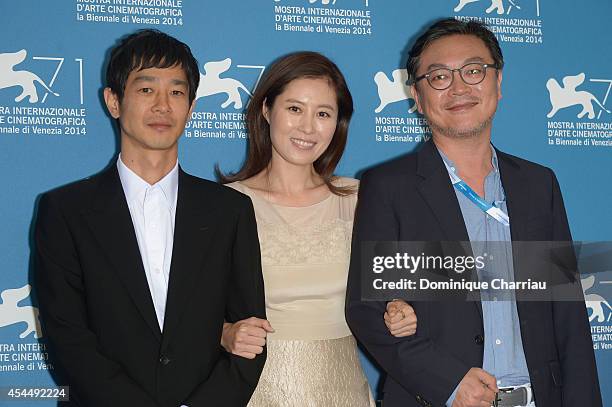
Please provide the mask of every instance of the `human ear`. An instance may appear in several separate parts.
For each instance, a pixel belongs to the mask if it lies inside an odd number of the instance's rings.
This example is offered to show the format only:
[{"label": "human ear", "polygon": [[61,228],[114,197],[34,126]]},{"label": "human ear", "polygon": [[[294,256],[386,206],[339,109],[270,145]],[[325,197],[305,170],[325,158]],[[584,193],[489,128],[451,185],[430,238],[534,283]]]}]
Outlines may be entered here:
[{"label": "human ear", "polygon": [[498,99],[499,101],[502,97],[501,87],[502,79],[502,72],[503,71],[499,70],[497,72],[497,85],[498,95]]},{"label": "human ear", "polygon": [[270,123],[269,114],[270,110],[268,107],[267,103],[267,99],[264,99],[264,100],[262,104],[262,114],[265,119],[268,123],[268,124]]},{"label": "human ear", "polygon": [[410,89],[411,93],[416,105],[417,109],[420,114],[423,114],[422,108],[421,106],[420,97],[417,90],[416,85],[417,84],[412,84],[414,85],[410,85]]},{"label": "human ear", "polygon": [[118,96],[107,86],[104,90],[104,98],[106,106],[110,114],[114,119],[118,119],[120,116],[120,104]]}]

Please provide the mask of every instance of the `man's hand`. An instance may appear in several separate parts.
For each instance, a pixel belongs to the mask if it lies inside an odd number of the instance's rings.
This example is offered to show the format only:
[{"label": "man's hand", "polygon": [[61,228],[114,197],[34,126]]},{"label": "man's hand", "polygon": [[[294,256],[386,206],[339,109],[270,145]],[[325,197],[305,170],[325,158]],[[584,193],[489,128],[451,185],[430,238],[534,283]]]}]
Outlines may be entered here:
[{"label": "man's hand", "polygon": [[495,400],[496,394],[499,390],[496,382],[496,378],[480,368],[471,368],[461,381],[457,390],[457,394],[451,407],[490,407]]},{"label": "man's hand", "polygon": [[266,337],[269,332],[275,332],[267,320],[252,317],[247,319],[239,321],[235,323],[224,323],[221,340],[221,344],[227,352],[249,359],[252,359],[263,352],[263,347],[266,343]]},{"label": "man's hand", "polygon": [[412,335],[416,333],[417,323],[417,317],[412,307],[402,300],[395,300],[388,303],[386,309],[384,316],[385,325],[386,325],[392,335],[398,337],[404,337]]}]

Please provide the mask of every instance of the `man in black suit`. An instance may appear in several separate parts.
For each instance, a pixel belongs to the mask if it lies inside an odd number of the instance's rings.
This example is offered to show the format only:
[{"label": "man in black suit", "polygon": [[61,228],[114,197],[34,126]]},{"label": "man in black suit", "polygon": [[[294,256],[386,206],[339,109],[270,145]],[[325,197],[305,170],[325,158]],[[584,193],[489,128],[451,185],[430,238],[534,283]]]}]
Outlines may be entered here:
[{"label": "man in black suit", "polygon": [[[369,170],[362,177],[354,230],[347,302],[347,320],[355,335],[387,373],[383,403],[385,407],[432,406],[464,407],[497,405],[550,407],[601,406],[601,397],[586,310],[579,287],[574,301],[495,301],[435,301],[416,301],[412,303],[418,319],[417,333],[411,337],[394,338],[387,333],[381,318],[387,303],[365,300],[362,273],[372,273],[361,262],[367,242],[387,241],[464,242],[570,241],[571,237],[561,194],[555,175],[550,169],[498,151],[491,146],[492,121],[501,93],[503,57],[495,36],[483,24],[446,19],[431,25],[416,41],[410,52],[408,70],[416,105],[431,126],[432,138],[420,150]],[[486,272],[512,279],[521,257],[504,253]]]},{"label": "man in black suit", "polygon": [[245,406],[254,390],[265,361],[265,351],[250,360],[228,354],[221,349],[220,340],[224,320],[232,322],[252,316],[265,319],[264,294],[257,234],[253,208],[248,198],[226,187],[188,175],[178,167],[177,144],[193,108],[199,77],[197,62],[187,45],[157,30],[142,30],[121,40],[111,53],[104,96],[109,113],[118,122],[121,138],[121,152],[115,165],[95,176],[44,194],[40,201],[35,233],[36,243],[35,272],[42,324],[60,384],[69,386],[71,404],[85,407],[154,406]]}]

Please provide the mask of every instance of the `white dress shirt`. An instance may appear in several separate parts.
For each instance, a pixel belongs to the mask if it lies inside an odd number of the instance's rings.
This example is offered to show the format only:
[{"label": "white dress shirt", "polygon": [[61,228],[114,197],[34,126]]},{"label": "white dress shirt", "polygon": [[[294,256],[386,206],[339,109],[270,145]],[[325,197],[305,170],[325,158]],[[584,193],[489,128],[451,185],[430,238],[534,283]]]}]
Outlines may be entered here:
[{"label": "white dress shirt", "polygon": [[174,228],[178,187],[178,162],[166,176],[152,186],[127,167],[119,156],[117,163],[117,168],[132,220],[151,296],[160,328],[163,332],[164,318],[173,245]]}]

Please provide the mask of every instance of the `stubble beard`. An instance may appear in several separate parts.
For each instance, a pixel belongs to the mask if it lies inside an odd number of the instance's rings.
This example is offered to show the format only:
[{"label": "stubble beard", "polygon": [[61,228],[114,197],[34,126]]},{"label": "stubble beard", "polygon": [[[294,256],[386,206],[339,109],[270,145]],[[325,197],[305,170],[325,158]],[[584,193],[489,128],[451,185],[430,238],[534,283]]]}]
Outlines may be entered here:
[{"label": "stubble beard", "polygon": [[437,125],[435,122],[431,121],[426,117],[428,119],[428,123],[433,133],[437,133],[448,138],[461,139],[475,138],[483,133],[483,131],[491,126],[493,119],[492,115],[485,120],[479,123],[475,126],[471,128],[465,129],[461,129],[453,127],[445,127]]}]

